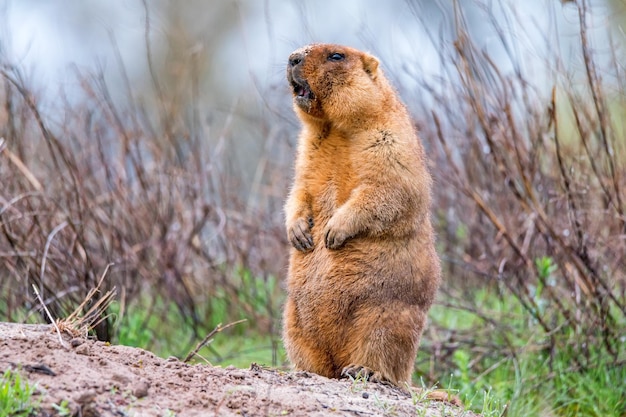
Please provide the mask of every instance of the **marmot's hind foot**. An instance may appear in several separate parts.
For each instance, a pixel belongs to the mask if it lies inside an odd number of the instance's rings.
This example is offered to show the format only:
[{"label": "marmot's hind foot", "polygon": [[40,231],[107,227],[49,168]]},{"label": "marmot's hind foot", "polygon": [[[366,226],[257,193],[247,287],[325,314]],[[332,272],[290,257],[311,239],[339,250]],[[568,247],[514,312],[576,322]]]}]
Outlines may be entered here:
[{"label": "marmot's hind foot", "polygon": [[343,368],[341,373],[341,377],[346,378],[350,378],[356,380],[362,380],[379,383],[387,385],[393,385],[389,380],[384,377],[380,372],[376,371],[364,366],[352,364]]},{"label": "marmot's hind foot", "polygon": [[460,398],[456,395],[452,394],[446,390],[440,389],[436,389],[426,393],[426,398],[429,400],[438,401],[451,404],[460,407],[464,407],[464,405]]}]

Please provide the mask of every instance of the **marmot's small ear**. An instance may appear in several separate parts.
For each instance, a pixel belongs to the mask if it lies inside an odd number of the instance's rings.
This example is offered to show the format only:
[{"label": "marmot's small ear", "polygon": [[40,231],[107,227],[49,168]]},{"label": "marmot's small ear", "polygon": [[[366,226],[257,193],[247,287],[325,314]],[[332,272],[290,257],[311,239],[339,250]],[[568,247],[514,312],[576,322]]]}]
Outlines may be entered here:
[{"label": "marmot's small ear", "polygon": [[379,60],[373,56],[366,54],[365,53],[362,57],[363,67],[364,65],[364,70],[374,79],[376,79],[377,75],[377,71],[379,64]]}]

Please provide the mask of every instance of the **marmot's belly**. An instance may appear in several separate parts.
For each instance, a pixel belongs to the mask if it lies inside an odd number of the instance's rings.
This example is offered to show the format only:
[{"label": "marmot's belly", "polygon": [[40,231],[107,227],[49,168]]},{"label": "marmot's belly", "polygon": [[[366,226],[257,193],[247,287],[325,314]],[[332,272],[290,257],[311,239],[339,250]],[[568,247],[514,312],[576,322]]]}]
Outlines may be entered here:
[{"label": "marmot's belly", "polygon": [[[401,299],[409,304],[414,304],[413,300],[419,298],[419,278],[411,264],[414,260],[408,247],[400,245],[384,245],[376,244],[375,249],[369,245],[353,241],[348,243],[344,248],[334,251],[318,246],[310,253],[294,253],[292,257],[289,290],[298,306],[298,310],[307,315],[311,320],[303,320],[311,329],[328,324],[335,326],[349,325],[358,312],[369,305],[379,305]],[[326,320],[333,323],[320,323]]]}]

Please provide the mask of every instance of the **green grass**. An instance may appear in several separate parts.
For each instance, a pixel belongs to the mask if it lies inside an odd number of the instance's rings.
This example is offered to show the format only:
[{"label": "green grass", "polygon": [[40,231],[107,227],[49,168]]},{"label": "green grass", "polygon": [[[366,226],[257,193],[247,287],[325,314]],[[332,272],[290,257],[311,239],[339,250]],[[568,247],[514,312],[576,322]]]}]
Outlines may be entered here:
[{"label": "green grass", "polygon": [[33,415],[38,408],[39,404],[33,397],[35,387],[22,379],[19,374],[10,370],[6,370],[0,380],[0,417],[25,417]]},{"label": "green grass", "polygon": [[[174,356],[183,358],[211,331],[219,324],[224,325],[243,319],[247,320],[216,334],[208,344],[200,350],[194,361],[201,362],[205,360],[214,365],[225,366],[232,365],[246,369],[252,362],[273,366],[279,366],[285,363],[285,355],[280,338],[280,307],[283,297],[282,291],[275,277],[269,276],[264,279],[255,278],[249,271],[240,270],[233,279],[232,284],[236,289],[236,293],[229,292],[222,288],[217,288],[214,294],[201,304],[206,307],[196,313],[203,327],[194,335],[191,324],[185,320],[175,303],[158,296],[144,298],[127,306],[124,314],[120,317],[120,304],[114,301],[109,310],[114,318],[113,343],[144,348],[149,350],[162,357]],[[257,328],[270,326],[273,332],[261,332]]]},{"label": "green grass", "polygon": [[[205,333],[194,337],[191,327],[182,320],[175,305],[171,303],[168,307],[161,306],[167,313],[159,317],[150,314],[145,305],[141,304],[134,305],[126,312],[121,320],[116,321],[114,325],[115,335],[113,343],[144,348],[149,350],[162,357],[175,356],[183,359],[196,345],[207,334],[218,324],[227,324],[235,320],[225,316],[219,316],[205,325]],[[212,364],[225,366],[232,365],[243,368],[249,367],[252,362],[269,365],[284,363],[285,354],[278,335],[259,334],[250,321],[245,321],[215,335],[210,342],[198,352],[199,356],[194,360],[201,362],[203,358]],[[114,303],[110,311],[116,315],[119,311],[119,305]],[[162,304],[161,300],[156,302]]]},{"label": "green grass", "polygon": [[[626,368],[611,366],[607,361],[597,368],[584,370],[571,370],[572,360],[566,355],[559,355],[553,359],[553,371],[549,369],[548,358],[540,354],[526,353],[517,361],[512,360],[503,364],[498,371],[487,377],[481,382],[493,385],[492,392],[495,399],[508,404],[507,416],[579,416],[583,417],[624,416],[626,412],[626,401],[624,397],[626,386]],[[468,389],[462,389],[468,395]]]},{"label": "green grass", "polygon": [[[481,314],[502,327],[489,331],[490,322],[467,310],[456,310],[437,305],[431,310],[430,319],[438,328],[453,329],[457,331],[476,331],[474,343],[487,345],[483,339],[488,338],[491,345],[508,346],[515,350],[515,355],[492,353],[479,358],[461,344],[452,354],[453,367],[447,371],[449,376],[440,378],[442,386],[455,388],[465,403],[469,404],[472,410],[483,415],[515,417],[519,416],[626,417],[626,349],[621,349],[618,366],[601,346],[589,346],[591,358],[583,369],[577,365],[573,354],[564,349],[550,352],[543,348],[545,338],[538,325],[513,296],[497,296],[485,289],[466,296],[474,298],[470,304],[481,307]],[[575,330],[564,327],[558,335],[561,347],[577,337]],[[553,266],[543,258],[536,263],[548,279]],[[626,320],[616,324],[626,330]],[[538,289],[535,297],[540,297],[542,291]],[[420,352],[423,361],[427,352]]]}]

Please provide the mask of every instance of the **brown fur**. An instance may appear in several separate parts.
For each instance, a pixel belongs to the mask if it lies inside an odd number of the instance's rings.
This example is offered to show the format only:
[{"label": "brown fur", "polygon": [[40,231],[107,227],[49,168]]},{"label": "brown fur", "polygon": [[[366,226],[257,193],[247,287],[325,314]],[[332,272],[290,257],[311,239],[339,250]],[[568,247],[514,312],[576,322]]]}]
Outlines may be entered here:
[{"label": "brown fur", "polygon": [[424,152],[406,110],[380,69],[376,58],[354,49],[337,45],[315,44],[295,51],[289,58],[287,77],[294,91],[294,108],[303,124],[299,139],[294,183],[285,206],[287,233],[292,246],[287,284],[288,294],[284,314],[284,342],[290,360],[296,368],[335,378],[361,373],[373,379],[400,385],[410,382],[414,361],[427,315],[440,281],[440,269],[429,215],[431,178],[427,171]]}]

